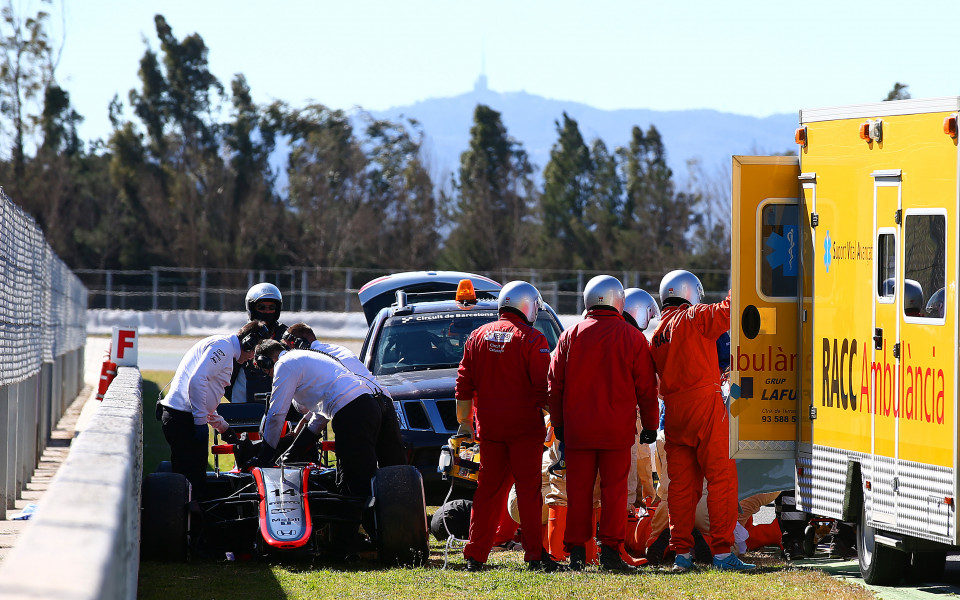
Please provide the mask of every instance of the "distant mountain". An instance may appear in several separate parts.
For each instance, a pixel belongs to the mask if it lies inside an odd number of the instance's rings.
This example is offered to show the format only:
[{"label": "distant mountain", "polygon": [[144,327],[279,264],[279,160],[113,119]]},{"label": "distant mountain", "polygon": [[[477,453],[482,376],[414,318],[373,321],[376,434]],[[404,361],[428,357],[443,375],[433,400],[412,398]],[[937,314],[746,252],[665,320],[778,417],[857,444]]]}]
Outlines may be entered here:
[{"label": "distant mountain", "polygon": [[421,123],[427,138],[426,148],[434,162],[434,174],[448,175],[457,171],[460,154],[467,149],[475,105],[483,103],[500,112],[509,135],[521,143],[540,173],[548,161],[551,148],[557,139],[555,121],[560,120],[564,111],[577,122],[587,144],[600,137],[610,150],[628,143],[632,127],[639,126],[646,131],[652,124],[660,131],[666,145],[668,162],[679,185],[687,179],[687,160],[698,159],[707,175],[729,171],[731,156],[737,154],[772,154],[795,150],[793,134],[798,122],[798,114],[778,114],[761,118],[707,110],[661,111],[641,109],[601,110],[579,103],[547,99],[524,92],[499,93],[489,89],[482,75],[472,91],[455,97],[428,99],[406,106],[371,112],[377,118],[396,120],[401,116],[415,119]]}]

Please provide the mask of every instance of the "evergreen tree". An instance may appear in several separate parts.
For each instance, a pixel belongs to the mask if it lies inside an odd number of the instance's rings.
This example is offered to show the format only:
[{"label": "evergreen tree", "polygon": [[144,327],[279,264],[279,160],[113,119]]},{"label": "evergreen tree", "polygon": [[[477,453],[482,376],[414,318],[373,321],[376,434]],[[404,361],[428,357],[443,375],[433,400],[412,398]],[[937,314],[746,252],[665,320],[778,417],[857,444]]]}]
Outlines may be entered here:
[{"label": "evergreen tree", "polygon": [[663,273],[676,268],[682,268],[688,259],[689,252],[687,235],[695,219],[691,208],[695,199],[683,193],[676,193],[672,177],[672,170],[667,166],[665,149],[661,135],[652,125],[646,133],[638,126],[633,128],[629,147],[621,151],[621,161],[627,193],[624,216],[627,231],[622,238],[620,259],[627,269],[632,265],[645,265],[648,272]]},{"label": "evergreen tree", "polygon": [[531,241],[531,205],[534,195],[532,168],[522,147],[508,135],[499,112],[481,104],[475,108],[470,142],[467,150],[461,154],[459,176],[456,182],[450,218],[454,226],[448,238],[442,262],[452,268],[486,271],[519,266],[526,261]]},{"label": "evergreen tree", "polygon": [[609,152],[604,142],[597,138],[591,145],[591,157],[594,168],[584,220],[591,240],[592,252],[584,258],[589,268],[597,270],[618,270],[623,266],[619,263],[617,249],[623,226],[623,206],[624,186],[618,172],[617,157]]},{"label": "evergreen tree", "polygon": [[296,214],[300,227],[299,259],[304,264],[320,266],[355,266],[367,260],[366,248],[375,247],[378,230],[368,225],[378,217],[367,202],[363,175],[368,161],[354,134],[350,120],[345,113],[316,104],[300,109],[291,109],[278,102],[270,110],[280,116],[283,126],[282,132],[289,140],[291,147],[287,169],[289,206]]},{"label": "evergreen tree", "polygon": [[5,129],[3,133],[11,137],[10,148],[13,166],[12,179],[8,184],[16,196],[16,186],[20,184],[24,174],[26,162],[25,146],[35,130],[35,119],[30,118],[31,108],[37,113],[43,102],[44,92],[53,81],[54,70],[53,49],[45,27],[50,14],[40,9],[34,17],[22,18],[12,0],[7,0],[0,11],[0,109]]},{"label": "evergreen tree", "polygon": [[435,264],[440,236],[438,231],[439,213],[432,181],[424,163],[422,130],[416,121],[407,122],[413,132],[403,124],[371,119],[368,114],[366,134],[370,142],[368,153],[371,163],[366,172],[371,206],[374,210],[374,221],[369,225],[379,231],[375,246],[370,249],[368,260],[371,265],[387,265],[415,269],[431,267]]},{"label": "evergreen tree", "polygon": [[885,101],[911,99],[911,96],[907,90],[908,85],[896,82],[893,87],[884,100]]},{"label": "evergreen tree", "polygon": [[589,268],[593,260],[593,251],[587,224],[583,220],[593,188],[594,164],[576,121],[563,112],[562,122],[555,122],[559,140],[552,147],[550,160],[544,170],[544,189],[541,201],[542,219],[540,264],[544,267],[567,268]]}]

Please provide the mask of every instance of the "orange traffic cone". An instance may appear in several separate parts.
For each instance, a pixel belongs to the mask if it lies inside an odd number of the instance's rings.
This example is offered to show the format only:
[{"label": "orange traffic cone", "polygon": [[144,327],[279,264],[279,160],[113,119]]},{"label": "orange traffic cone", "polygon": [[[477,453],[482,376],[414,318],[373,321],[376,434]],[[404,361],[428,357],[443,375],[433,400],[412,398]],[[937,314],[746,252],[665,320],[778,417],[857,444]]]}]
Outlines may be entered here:
[{"label": "orange traffic cone", "polygon": [[104,396],[117,373],[117,364],[108,360],[103,362],[98,389],[98,393],[96,395],[97,400],[102,401]]}]

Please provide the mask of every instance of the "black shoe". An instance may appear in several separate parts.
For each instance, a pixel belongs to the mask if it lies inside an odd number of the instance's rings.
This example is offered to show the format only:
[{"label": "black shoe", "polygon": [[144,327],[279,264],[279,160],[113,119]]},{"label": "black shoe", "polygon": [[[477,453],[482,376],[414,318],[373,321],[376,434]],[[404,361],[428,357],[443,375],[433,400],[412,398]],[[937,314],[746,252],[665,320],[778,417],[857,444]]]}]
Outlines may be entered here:
[{"label": "black shoe", "polygon": [[705,565],[713,565],[713,554],[712,550],[700,532],[696,528],[693,532],[694,543],[693,554],[693,558],[694,562]]},{"label": "black shoe", "polygon": [[567,570],[567,566],[554,560],[550,554],[545,550],[544,550],[539,560],[527,561],[527,569],[531,571],[550,572],[559,572]]},{"label": "black shoe", "polygon": [[569,568],[573,571],[584,571],[586,564],[586,554],[585,547],[581,546],[570,548]]},{"label": "black shoe", "polygon": [[466,571],[471,572],[480,572],[484,570],[486,564],[471,558],[466,558]]},{"label": "black shoe", "polygon": [[672,563],[673,557],[666,558],[665,554],[670,540],[669,529],[665,529],[647,549],[645,554],[648,564],[653,565],[667,564]]},{"label": "black shoe", "polygon": [[849,559],[857,556],[857,552],[855,548],[853,548],[837,535],[834,535],[833,540],[830,545],[829,556],[833,558]]},{"label": "black shoe", "polygon": [[600,568],[604,570],[620,572],[621,573],[635,573],[637,568],[627,564],[621,557],[617,549],[607,545],[601,545],[599,557]]},{"label": "black shoe", "polygon": [[806,558],[801,543],[787,543],[784,547],[781,553],[781,556],[784,560],[789,561],[801,560]]}]

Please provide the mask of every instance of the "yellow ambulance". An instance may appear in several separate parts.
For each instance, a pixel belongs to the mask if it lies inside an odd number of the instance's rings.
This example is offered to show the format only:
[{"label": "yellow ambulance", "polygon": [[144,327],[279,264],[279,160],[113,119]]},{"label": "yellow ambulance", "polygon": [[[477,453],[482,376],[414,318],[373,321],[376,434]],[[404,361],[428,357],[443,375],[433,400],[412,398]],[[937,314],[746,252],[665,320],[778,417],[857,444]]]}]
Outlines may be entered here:
[{"label": "yellow ambulance", "polygon": [[860,568],[867,583],[892,584],[907,576],[935,580],[944,570],[946,552],[960,548],[956,507],[958,450],[957,394],[958,340],[957,298],[960,189],[957,122],[960,97],[885,102],[801,111],[795,139],[798,156],[734,156],[732,178],[731,456],[735,458],[783,458],[796,460],[796,505],[807,513],[857,523]]}]

